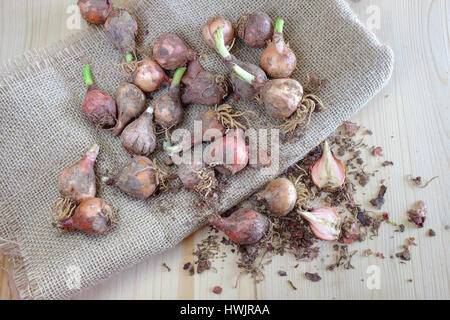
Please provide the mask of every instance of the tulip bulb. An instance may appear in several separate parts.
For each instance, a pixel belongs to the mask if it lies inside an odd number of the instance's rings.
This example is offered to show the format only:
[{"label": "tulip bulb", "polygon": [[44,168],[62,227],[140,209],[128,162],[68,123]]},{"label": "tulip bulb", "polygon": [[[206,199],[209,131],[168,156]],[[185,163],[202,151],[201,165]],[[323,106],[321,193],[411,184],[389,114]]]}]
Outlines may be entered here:
[{"label": "tulip bulb", "polygon": [[269,226],[269,219],[265,216],[252,209],[239,209],[227,218],[223,218],[214,214],[208,218],[209,223],[225,233],[234,243],[243,245],[256,243],[261,240],[267,231]]},{"label": "tulip bulb", "polygon": [[342,162],[335,158],[327,141],[325,139],[323,146],[323,151],[322,155],[311,167],[311,177],[313,182],[319,189],[330,190],[335,190],[343,186],[346,176],[346,170]]}]

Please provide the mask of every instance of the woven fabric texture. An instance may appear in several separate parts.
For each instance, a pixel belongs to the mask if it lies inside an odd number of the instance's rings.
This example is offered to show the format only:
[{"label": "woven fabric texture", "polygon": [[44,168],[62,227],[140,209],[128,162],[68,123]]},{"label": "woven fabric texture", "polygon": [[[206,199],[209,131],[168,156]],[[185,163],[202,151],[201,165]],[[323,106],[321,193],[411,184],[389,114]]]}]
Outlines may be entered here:
[{"label": "woven fabric texture", "polygon": [[[9,254],[14,266],[13,274],[15,285],[22,299],[55,299],[66,298],[101,281],[119,271],[174,246],[204,223],[204,217],[199,217],[195,194],[186,191],[166,194],[143,201],[135,201],[114,188],[101,186],[98,195],[119,210],[118,226],[105,236],[89,236],[76,232],[58,236],[58,232],[50,226],[48,218],[54,201],[58,198],[57,179],[62,170],[79,159],[92,143],[97,142],[101,148],[96,167],[97,174],[116,172],[129,159],[120,142],[107,131],[96,129],[82,113],[81,107],[86,91],[81,74],[82,64],[80,57],[89,56],[96,83],[104,90],[113,95],[119,84],[128,79],[114,71],[114,64],[121,61],[120,54],[107,39],[102,28],[90,26],[78,34],[48,48],[29,52],[21,59],[10,62],[0,70],[0,107],[2,111],[0,122],[0,251]],[[252,1],[224,0],[167,0],[163,1],[129,1],[119,4],[136,16],[140,30],[137,43],[140,48],[149,49],[155,36],[167,31],[178,33],[194,49],[207,57],[201,61],[205,68],[218,73],[227,74],[227,69],[215,52],[207,47],[201,38],[201,28],[208,19],[219,14],[236,23],[241,14],[264,10],[274,21],[278,16],[285,19],[285,37],[299,57],[298,70],[294,76],[302,83],[306,83],[306,74],[314,72],[329,83],[317,93],[328,108],[324,111],[313,115],[310,126],[301,138],[292,143],[281,144],[279,174],[300,159],[377,94],[389,80],[393,66],[393,52],[363,26],[343,0],[288,0],[284,1],[264,0]],[[263,186],[272,177],[259,174],[258,170],[248,168],[233,178],[224,193],[219,209],[225,211]],[[239,110],[253,110],[255,114],[249,116],[256,128],[267,128],[271,123],[258,104],[251,102],[232,103]],[[242,60],[258,64],[262,49],[248,48],[239,39],[233,48],[233,53]],[[185,118],[182,127],[191,128],[193,116],[206,107],[192,105],[185,107]],[[80,287],[74,286],[67,282],[74,269],[80,272]],[[150,156],[162,160],[163,153],[159,152]],[[153,99],[164,93],[162,89]]]}]

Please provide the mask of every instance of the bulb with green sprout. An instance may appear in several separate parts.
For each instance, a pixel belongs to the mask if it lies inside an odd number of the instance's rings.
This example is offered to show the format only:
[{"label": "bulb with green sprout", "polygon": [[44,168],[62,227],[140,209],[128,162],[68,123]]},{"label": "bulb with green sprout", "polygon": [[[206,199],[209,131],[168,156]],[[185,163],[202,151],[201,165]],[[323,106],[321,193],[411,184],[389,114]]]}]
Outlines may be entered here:
[{"label": "bulb with green sprout", "polygon": [[83,69],[83,74],[87,88],[87,92],[82,107],[83,111],[88,118],[97,126],[104,128],[113,128],[116,122],[116,102],[105,92],[98,88],[93,79],[91,69],[89,64],[86,64]]},{"label": "bulb with green sprout", "polygon": [[256,91],[262,98],[260,102],[264,105],[265,110],[267,114],[274,118],[286,120],[282,130],[286,134],[294,130],[307,120],[309,114],[309,120],[318,105],[320,110],[325,108],[319,97],[313,94],[305,94],[302,86],[297,80],[290,78],[273,79],[271,80],[263,79],[252,74],[242,68],[235,63],[233,67],[233,72],[244,81],[253,86]]},{"label": "bulb with green sprout", "polygon": [[180,83],[183,76],[187,68],[183,67],[177,69],[173,77],[171,85],[169,89],[168,93],[159,98],[154,105],[154,113],[156,122],[163,127],[168,128],[178,124],[181,121],[183,113],[182,104],[180,94],[181,94]]},{"label": "bulb with green sprout", "polygon": [[218,28],[214,33],[214,38],[216,42],[216,49],[231,72],[230,77],[230,81],[233,87],[234,95],[234,100],[237,101],[241,98],[245,100],[252,100],[256,97],[257,92],[253,85],[244,80],[233,72],[232,72],[234,65],[237,65],[248,72],[253,74],[263,80],[267,80],[267,76],[263,70],[257,66],[253,64],[241,61],[231,54],[225,44],[224,39],[223,32],[223,28]]},{"label": "bulb with green sprout", "polygon": [[296,56],[292,50],[290,49],[289,45],[285,43],[283,35],[283,31],[284,19],[278,19],[275,26],[275,30],[272,41],[267,47],[264,51],[261,56],[261,66],[268,75],[273,78],[285,78],[291,76],[295,69],[297,61]]}]

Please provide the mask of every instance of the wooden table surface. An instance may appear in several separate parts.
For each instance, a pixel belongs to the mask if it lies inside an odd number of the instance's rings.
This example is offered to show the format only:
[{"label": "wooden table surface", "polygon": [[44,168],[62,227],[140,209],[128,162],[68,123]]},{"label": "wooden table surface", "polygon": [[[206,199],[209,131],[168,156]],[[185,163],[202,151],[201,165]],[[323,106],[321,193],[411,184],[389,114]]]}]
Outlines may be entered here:
[{"label": "wooden table surface", "polygon": [[[366,139],[369,145],[383,146],[385,159],[394,161],[395,165],[385,169],[388,194],[384,209],[389,211],[393,220],[408,225],[407,231],[399,236],[388,226],[383,226],[380,237],[352,246],[360,252],[368,248],[384,253],[386,259],[358,257],[354,259],[355,270],[330,272],[323,270],[333,257],[311,263],[301,263],[297,269],[291,268],[297,263],[290,257],[276,258],[266,269],[266,280],[255,285],[250,278],[244,276],[237,289],[233,288],[238,271],[232,257],[214,264],[219,272],[207,272],[191,277],[181,267],[186,262],[191,260],[195,243],[204,237],[205,231],[200,231],[186,239],[178,246],[118,274],[99,285],[76,296],[77,299],[305,299],[413,299],[424,298],[450,299],[450,293],[450,231],[443,226],[450,224],[450,189],[449,178],[450,143],[449,108],[450,104],[449,67],[450,55],[449,34],[450,0],[348,0],[351,6],[362,21],[375,27],[374,31],[381,41],[390,45],[395,53],[395,70],[389,85],[352,120],[374,130],[374,134]],[[75,0],[0,0],[0,61],[5,61],[33,48],[41,47],[63,38],[74,31],[69,29],[66,23]],[[407,223],[406,212],[418,199],[427,203],[429,215],[424,229],[418,229]],[[418,246],[411,249],[412,261],[401,265],[397,259],[389,259],[390,255],[399,251],[406,238],[414,236]],[[409,174],[419,175],[425,178],[440,176],[425,189],[411,187],[405,178]],[[366,285],[368,277],[367,268],[374,265],[380,272],[380,289],[370,290]],[[16,299],[9,289],[7,273],[0,271],[0,299]],[[319,283],[308,282],[303,276],[304,271],[319,272],[323,278]],[[288,276],[299,290],[295,291],[276,272],[281,269],[288,270]],[[223,292],[219,297],[210,291],[216,285],[223,286]],[[431,227],[436,233],[435,237],[426,236]],[[163,261],[172,268],[169,273],[162,265]],[[0,257],[0,261],[6,265],[6,259]]]}]

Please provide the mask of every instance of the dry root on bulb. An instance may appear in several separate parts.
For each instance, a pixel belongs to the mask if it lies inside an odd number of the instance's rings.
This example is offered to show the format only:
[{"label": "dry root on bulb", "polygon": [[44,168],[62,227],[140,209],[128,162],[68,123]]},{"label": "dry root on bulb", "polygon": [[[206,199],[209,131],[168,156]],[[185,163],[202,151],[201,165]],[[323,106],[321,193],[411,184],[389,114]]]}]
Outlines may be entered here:
[{"label": "dry root on bulb", "polygon": [[325,106],[318,96],[311,94],[307,94],[303,96],[300,104],[295,111],[295,113],[289,118],[286,121],[282,128],[284,134],[287,134],[296,130],[296,129],[304,124],[308,127],[310,123],[311,119],[312,113],[316,111],[321,111],[327,108]]},{"label": "dry root on bulb", "polygon": [[[228,104],[223,104],[215,109],[219,120],[224,127],[228,129],[238,129],[247,130],[250,126],[250,122],[246,115],[247,114],[251,114],[254,112],[247,110],[242,112],[238,111]],[[242,122],[237,119],[241,117],[247,122],[247,126],[242,123]]]},{"label": "dry root on bulb", "polygon": [[189,164],[180,164],[178,167],[178,176],[184,185],[187,189],[194,190],[200,194],[203,198],[208,198],[211,194],[216,188],[218,184],[215,175],[214,169],[206,166],[200,162]]},{"label": "dry root on bulb", "polygon": [[54,226],[60,229],[65,230],[71,229],[80,231],[91,234],[102,234],[108,231],[115,223],[115,212],[110,205],[103,200],[98,198],[93,198],[82,201],[74,212],[65,218],[61,218],[53,223]]}]

